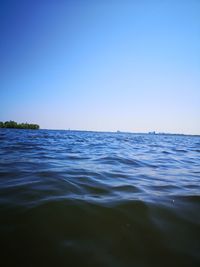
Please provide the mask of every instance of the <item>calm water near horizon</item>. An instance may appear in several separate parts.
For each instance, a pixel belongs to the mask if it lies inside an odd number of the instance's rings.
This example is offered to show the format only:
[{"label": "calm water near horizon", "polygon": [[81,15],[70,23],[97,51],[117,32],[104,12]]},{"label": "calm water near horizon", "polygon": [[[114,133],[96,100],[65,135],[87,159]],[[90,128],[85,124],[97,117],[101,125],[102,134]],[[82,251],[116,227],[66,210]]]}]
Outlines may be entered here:
[{"label": "calm water near horizon", "polygon": [[1,266],[86,266],[103,267],[194,266],[200,266],[200,137],[184,136],[152,135],[144,135],[124,133],[72,132],[74,131],[0,129],[0,222]]}]

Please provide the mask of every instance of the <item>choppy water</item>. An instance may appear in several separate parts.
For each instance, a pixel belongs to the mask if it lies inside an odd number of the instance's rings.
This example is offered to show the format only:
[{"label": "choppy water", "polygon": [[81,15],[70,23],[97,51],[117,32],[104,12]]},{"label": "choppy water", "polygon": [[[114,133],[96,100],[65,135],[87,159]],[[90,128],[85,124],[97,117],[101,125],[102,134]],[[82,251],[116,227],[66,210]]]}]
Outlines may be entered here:
[{"label": "choppy water", "polygon": [[144,135],[62,131],[32,130],[12,130],[0,129],[0,220],[1,266],[100,266],[104,267],[161,266],[200,266],[200,137]]}]

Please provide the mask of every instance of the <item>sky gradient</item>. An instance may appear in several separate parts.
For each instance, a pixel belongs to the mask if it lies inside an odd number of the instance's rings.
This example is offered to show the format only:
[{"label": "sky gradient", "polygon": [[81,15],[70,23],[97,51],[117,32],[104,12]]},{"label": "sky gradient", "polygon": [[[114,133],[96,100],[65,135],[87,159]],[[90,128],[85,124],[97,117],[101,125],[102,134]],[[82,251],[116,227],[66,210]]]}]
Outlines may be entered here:
[{"label": "sky gradient", "polygon": [[1,33],[0,50],[0,121],[13,120],[20,122],[38,123],[42,128],[53,129],[77,129],[84,130],[145,132],[149,131],[200,134],[200,1],[196,0],[147,0],[117,1],[91,0],[80,1],[54,0],[17,1],[0,0],[0,29]]}]

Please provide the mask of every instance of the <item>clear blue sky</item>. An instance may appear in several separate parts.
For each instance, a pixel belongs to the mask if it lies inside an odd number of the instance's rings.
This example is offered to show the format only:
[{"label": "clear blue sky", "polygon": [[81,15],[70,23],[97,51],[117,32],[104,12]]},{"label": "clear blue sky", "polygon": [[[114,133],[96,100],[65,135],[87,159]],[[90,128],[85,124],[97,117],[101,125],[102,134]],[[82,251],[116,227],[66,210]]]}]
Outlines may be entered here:
[{"label": "clear blue sky", "polygon": [[13,120],[20,122],[32,122],[40,124],[41,128],[64,129],[77,129],[113,131],[117,130],[138,132],[159,131],[183,133],[200,134],[200,0],[135,0],[130,1],[122,0],[78,0],[48,0],[20,1],[0,0],[0,7],[0,100],[0,121]]}]

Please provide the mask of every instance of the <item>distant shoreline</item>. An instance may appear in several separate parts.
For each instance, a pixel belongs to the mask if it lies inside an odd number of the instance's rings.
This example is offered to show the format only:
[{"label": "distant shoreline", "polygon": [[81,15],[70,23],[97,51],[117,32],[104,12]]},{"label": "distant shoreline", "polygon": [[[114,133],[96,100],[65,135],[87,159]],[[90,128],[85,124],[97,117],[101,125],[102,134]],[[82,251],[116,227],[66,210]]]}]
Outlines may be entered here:
[{"label": "distant shoreline", "polygon": [[156,132],[134,132],[118,131],[120,130],[114,131],[105,131],[91,130],[87,130],[69,129],[55,129],[39,128],[41,127],[37,124],[23,123],[17,123],[13,121],[8,121],[4,122],[0,122],[0,129],[25,129],[40,130],[57,131],[76,132],[96,133],[111,133],[120,135],[121,134],[128,134],[139,135],[158,136],[183,136],[200,137],[200,134],[194,134],[178,133],[174,133]]},{"label": "distant shoreline", "polygon": [[0,128],[13,129],[29,129],[36,130],[40,129],[40,126],[38,124],[22,123],[18,123],[14,121],[8,121],[4,122],[0,122]]},{"label": "distant shoreline", "polygon": [[122,134],[128,134],[139,135],[156,136],[187,136],[196,137],[200,137],[200,135],[196,134],[190,134],[172,133],[168,133],[160,132],[162,133],[149,134],[149,132],[135,132],[115,131],[103,131],[87,130],[67,129],[54,129],[40,128],[40,130],[49,131],[60,131],[73,132],[71,133],[76,132],[95,133],[110,133],[119,135]]}]

